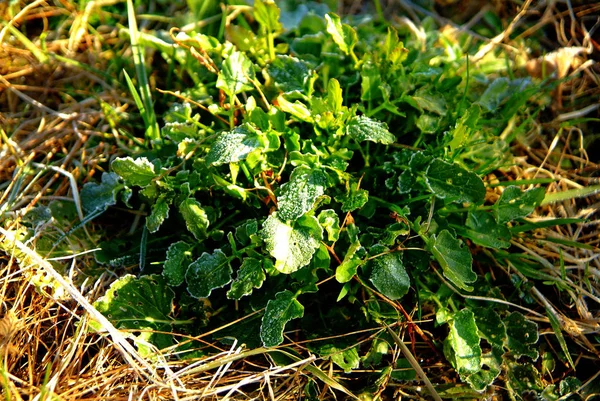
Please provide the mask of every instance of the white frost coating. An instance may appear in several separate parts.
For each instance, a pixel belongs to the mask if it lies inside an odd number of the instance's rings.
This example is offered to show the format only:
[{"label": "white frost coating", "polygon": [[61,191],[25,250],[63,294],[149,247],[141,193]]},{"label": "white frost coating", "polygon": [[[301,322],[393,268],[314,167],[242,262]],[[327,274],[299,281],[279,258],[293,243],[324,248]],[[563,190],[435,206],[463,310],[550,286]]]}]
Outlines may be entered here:
[{"label": "white frost coating", "polygon": [[366,141],[370,141],[385,144],[395,143],[396,139],[394,135],[390,133],[386,124],[380,121],[362,115],[353,117],[349,122],[346,127],[347,134],[354,138],[359,142]]},{"label": "white frost coating", "polygon": [[206,163],[214,165],[219,165],[227,163],[236,162],[243,160],[253,151],[260,148],[264,148],[265,144],[265,140],[258,135],[254,130],[250,130],[244,126],[239,126],[234,131],[221,134],[217,140],[212,146],[206,158]]},{"label": "white frost coating", "polygon": [[296,168],[291,175],[290,181],[282,186],[281,193],[278,197],[279,216],[284,220],[295,220],[310,210],[318,197],[324,194],[327,183],[327,177],[323,171],[319,169],[310,170],[302,166]]},{"label": "white frost coating", "polygon": [[311,260],[313,255],[320,244],[322,237],[322,229],[319,225],[317,220],[312,216],[304,216],[297,220],[293,227],[285,223],[278,218],[277,213],[273,213],[263,224],[263,228],[260,233],[266,244],[267,251],[276,259],[275,268],[281,272],[287,274],[291,273],[307,265]]}]

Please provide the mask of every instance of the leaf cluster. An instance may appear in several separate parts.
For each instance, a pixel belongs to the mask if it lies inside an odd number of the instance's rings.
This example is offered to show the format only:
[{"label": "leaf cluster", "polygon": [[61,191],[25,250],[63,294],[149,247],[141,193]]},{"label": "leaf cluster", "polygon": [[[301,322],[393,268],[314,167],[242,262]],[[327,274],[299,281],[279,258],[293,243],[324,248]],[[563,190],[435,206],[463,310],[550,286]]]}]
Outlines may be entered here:
[{"label": "leaf cluster", "polygon": [[[309,338],[313,318],[341,325],[344,316],[352,315],[355,328],[371,327],[381,320],[398,320],[398,312],[381,299],[434,308],[438,324],[449,328],[442,350],[461,378],[478,391],[486,388],[505,370],[509,376],[523,367],[517,361],[522,355],[536,360],[537,327],[520,315],[495,306],[469,305],[446,289],[488,296],[493,287],[473,270],[473,248],[504,251],[520,230],[514,228],[544,200],[544,188],[506,187],[497,201],[489,202],[486,174],[506,163],[511,136],[503,132],[509,123],[525,128],[540,87],[527,79],[488,76],[468,64],[468,49],[458,41],[448,42],[430,20],[424,23],[424,38],[388,25],[351,24],[315,2],[283,13],[273,1],[257,0],[247,22],[226,26],[224,40],[197,32],[176,35],[171,42],[147,42],[192,78],[193,85],[164,113],[160,136],[143,154],[115,159],[99,184],[86,184],[81,194],[88,213],[100,213],[120,200],[147,207],[139,254],[144,275],[119,279],[97,305],[110,318],[123,322],[148,322],[143,327],[163,331],[178,327],[173,308],[203,315],[182,318],[224,322],[234,321],[239,315],[263,310],[261,320],[244,325],[236,334],[250,345],[276,346],[285,341],[285,329],[296,321]],[[381,336],[363,358],[356,347],[330,343],[314,349],[348,371],[361,365],[382,364]],[[143,251],[150,243],[165,250],[163,259],[147,267]],[[125,296],[139,308],[117,313]],[[143,338],[162,348],[165,338]],[[327,325],[315,329],[315,333],[340,330]],[[438,268],[449,286],[438,283]],[[492,346],[487,352],[480,347],[484,341]]]}]

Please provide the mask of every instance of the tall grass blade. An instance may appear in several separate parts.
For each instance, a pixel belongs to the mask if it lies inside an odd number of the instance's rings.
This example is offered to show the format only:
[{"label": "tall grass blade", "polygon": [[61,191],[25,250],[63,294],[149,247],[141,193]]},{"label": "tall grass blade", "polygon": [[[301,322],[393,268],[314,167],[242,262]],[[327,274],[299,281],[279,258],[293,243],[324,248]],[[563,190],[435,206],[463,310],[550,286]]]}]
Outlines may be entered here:
[{"label": "tall grass blade", "polygon": [[135,16],[134,6],[132,0],[127,0],[127,5],[129,30],[133,56],[139,88],[139,93],[144,106],[140,111],[146,125],[146,136],[151,142],[155,143],[160,140],[160,131],[154,110],[150,87],[145,67],[144,54],[139,42],[139,33]]}]

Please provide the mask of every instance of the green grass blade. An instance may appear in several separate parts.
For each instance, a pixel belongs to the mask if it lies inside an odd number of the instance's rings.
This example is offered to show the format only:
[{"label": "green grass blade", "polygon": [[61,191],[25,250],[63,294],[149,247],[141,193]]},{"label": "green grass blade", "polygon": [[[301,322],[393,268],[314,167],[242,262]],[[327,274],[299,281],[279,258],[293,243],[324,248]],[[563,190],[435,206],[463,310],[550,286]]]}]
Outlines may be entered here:
[{"label": "green grass blade", "polygon": [[586,221],[585,219],[571,218],[559,218],[555,219],[544,220],[537,222],[528,222],[524,224],[514,226],[510,228],[511,233],[515,234],[525,232],[530,230],[569,224],[574,224],[585,223]]},{"label": "green grass blade", "polygon": [[546,194],[545,198],[541,205],[545,205],[562,201],[578,198],[586,197],[594,195],[600,193],[600,184],[591,186],[580,188],[564,191],[553,193]]},{"label": "green grass blade", "polygon": [[140,242],[140,254],[139,265],[140,271],[143,271],[145,267],[146,263],[147,246],[148,234],[148,228],[147,230],[145,223],[142,230],[142,234]]},{"label": "green grass blade", "polygon": [[547,308],[546,311],[548,317],[552,327],[555,335],[560,345],[560,346],[568,360],[573,369],[575,369],[575,365],[570,354],[565,340],[561,330],[560,324],[558,320],[554,314]]},{"label": "green grass blade", "polygon": [[140,34],[138,30],[133,3],[133,0],[127,0],[127,5],[129,29],[133,56],[139,88],[140,96],[144,106],[141,111],[146,127],[146,136],[152,142],[156,142],[160,140],[160,131],[154,110],[150,87],[145,67],[144,54],[140,46],[139,37]]},{"label": "green grass blade", "polygon": [[11,34],[18,40],[37,58],[40,63],[45,64],[49,61],[49,57],[41,50],[28,38],[16,28],[9,23],[6,27]]},{"label": "green grass blade", "polygon": [[540,178],[536,179],[529,179],[510,181],[499,182],[491,184],[488,184],[488,187],[493,188],[503,186],[518,186],[525,185],[546,184],[553,183],[557,181],[556,179],[548,178]]},{"label": "green grass blade", "polygon": [[146,111],[144,103],[141,98],[139,94],[135,85],[126,71],[124,71],[125,78],[129,89],[139,110],[143,120],[146,125],[148,124]]}]

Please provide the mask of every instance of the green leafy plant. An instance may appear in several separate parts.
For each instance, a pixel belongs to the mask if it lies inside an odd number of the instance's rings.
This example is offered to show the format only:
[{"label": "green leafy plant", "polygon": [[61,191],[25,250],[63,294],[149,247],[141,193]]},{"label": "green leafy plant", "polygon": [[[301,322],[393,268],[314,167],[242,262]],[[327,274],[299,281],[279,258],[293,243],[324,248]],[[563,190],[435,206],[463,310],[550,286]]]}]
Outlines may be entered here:
[{"label": "green leafy plant", "polygon": [[[159,139],[148,122],[148,138],[162,146],[131,157],[116,158],[100,184],[88,184],[81,195],[89,213],[101,212],[121,199],[132,204],[148,206],[138,252],[120,252],[107,262],[115,267],[124,256],[141,257],[145,275],[137,278],[128,275],[116,281],[97,307],[122,328],[142,330],[137,338],[160,348],[174,344],[163,335],[148,335],[141,329],[175,330],[179,321],[171,313],[173,307],[209,298],[214,307],[237,311],[210,318],[220,321],[263,309],[261,323],[239,337],[249,344],[281,345],[292,323],[310,338],[306,314],[333,322],[352,315],[355,329],[404,320],[395,301],[434,308],[437,325],[447,328],[442,351],[457,373],[475,390],[482,391],[502,374],[511,388],[539,390],[536,383],[524,383],[535,367],[523,364],[521,359],[536,360],[537,325],[492,299],[507,302],[474,267],[473,249],[506,250],[521,233],[522,220],[544,201],[544,189],[507,186],[497,201],[489,202],[486,174],[507,164],[508,143],[519,132],[505,134],[507,126],[528,125],[528,116],[538,108],[535,95],[544,89],[527,79],[481,78],[483,72],[469,65],[458,42],[454,53],[446,52],[432,21],[424,21],[425,37],[365,24],[354,26],[333,13],[318,13],[320,5],[283,27],[280,18],[290,21],[272,1],[257,0],[252,13],[256,28],[231,25],[226,43],[197,32],[176,37],[191,50],[174,58],[195,83],[182,97],[190,102],[175,101],[164,115]],[[387,369],[380,356],[359,357],[359,347],[327,344],[314,350],[348,372],[366,362]],[[144,250],[150,242],[165,255],[148,266]],[[147,44],[154,47],[175,49],[177,43]],[[134,312],[123,306],[125,300],[139,306]],[[314,331],[324,333],[337,329],[320,326]],[[372,343],[385,342],[382,333]],[[184,316],[186,324],[198,317]],[[141,102],[148,108],[148,95]]]}]

